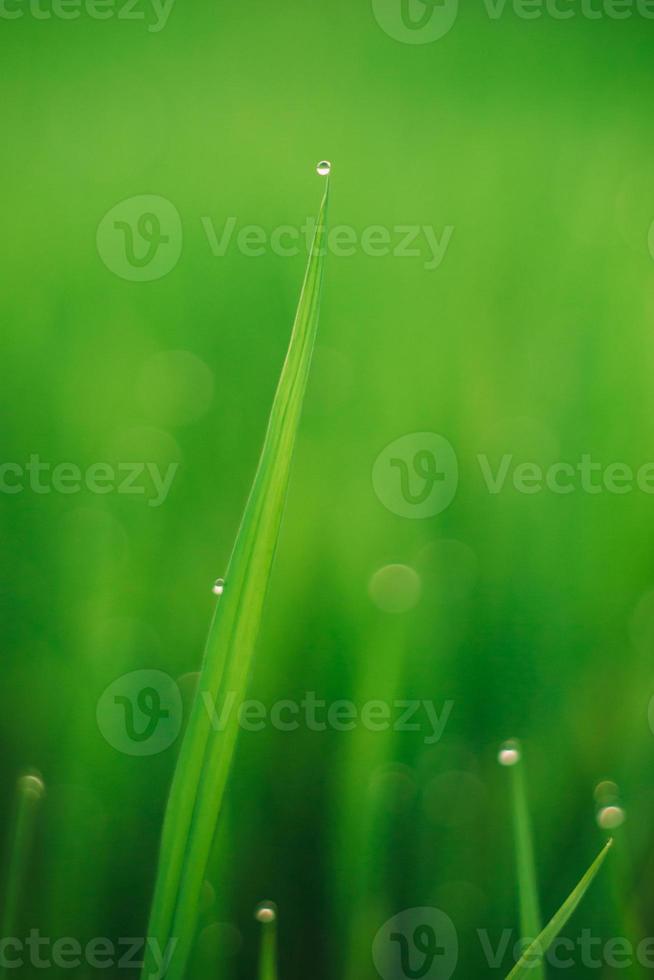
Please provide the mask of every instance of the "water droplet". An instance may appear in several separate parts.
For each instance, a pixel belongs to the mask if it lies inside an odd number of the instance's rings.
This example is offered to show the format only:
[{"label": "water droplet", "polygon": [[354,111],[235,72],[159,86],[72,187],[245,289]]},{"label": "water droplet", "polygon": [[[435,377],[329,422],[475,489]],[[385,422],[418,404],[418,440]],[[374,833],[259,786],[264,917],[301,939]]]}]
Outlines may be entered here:
[{"label": "water droplet", "polygon": [[597,815],[597,822],[600,828],[607,830],[615,829],[620,826],[625,822],[626,816],[625,810],[618,806],[610,805],[600,809]]},{"label": "water droplet", "polygon": [[259,922],[265,924],[270,924],[276,921],[277,915],[277,909],[273,902],[267,901],[257,906],[255,913],[255,919]]},{"label": "water droplet", "polygon": [[217,596],[221,596],[224,591],[224,585],[225,587],[224,579],[220,578],[216,580],[216,581],[212,589],[213,593]]},{"label": "water droplet", "polygon": [[35,773],[29,773],[20,777],[18,781],[18,788],[19,794],[30,799],[37,800],[41,798],[45,793],[45,786],[43,781],[40,776]]},{"label": "water droplet", "polygon": [[332,165],[330,161],[324,160],[319,162],[316,169],[318,174],[321,176],[326,176],[330,174]]},{"label": "water droplet", "polygon": [[503,743],[498,753],[498,762],[504,766],[512,766],[517,764],[521,759],[521,752],[519,743],[515,740],[510,740]]}]

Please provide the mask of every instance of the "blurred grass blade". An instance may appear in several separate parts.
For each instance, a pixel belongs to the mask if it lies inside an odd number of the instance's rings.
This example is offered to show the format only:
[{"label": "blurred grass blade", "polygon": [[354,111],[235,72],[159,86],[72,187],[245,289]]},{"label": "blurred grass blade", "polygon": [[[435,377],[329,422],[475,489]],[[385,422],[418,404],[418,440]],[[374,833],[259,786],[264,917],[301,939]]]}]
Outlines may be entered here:
[{"label": "blurred grass blade", "polygon": [[528,948],[505,980],[517,980],[522,977],[533,976],[534,964],[541,961],[553,941],[563,928],[578,906],[603,863],[613,842],[611,838],[585,874],[557,912],[537,938]]},{"label": "blurred grass blade", "polygon": [[[518,887],[521,937],[532,939],[541,934],[543,928],[540,908],[531,823],[527,795],[523,756],[519,743],[516,742],[514,750],[517,754],[517,760],[510,768],[514,831]],[[545,968],[542,960],[538,965],[534,965],[530,974],[533,980],[545,980]]]},{"label": "blurred grass blade", "polygon": [[[329,183],[327,179],[286,360],[274,399],[260,460],[225,578],[224,594],[219,598],[207,642],[196,698],[175,770],[163,828],[159,862],[148,934],[165,950],[172,940],[177,944],[167,975],[175,980],[183,977],[194,937],[199,897],[237,740],[239,706],[245,698],[251,666],[278,537],[317,326],[323,277]],[[150,949],[143,968],[143,980],[160,974]],[[218,716],[229,697],[231,710],[224,712],[221,730],[212,729],[210,707]]]},{"label": "blurred grass blade", "polygon": [[[34,837],[36,815],[44,793],[44,784],[37,774],[25,774],[18,780],[13,821],[8,840],[7,857],[4,864],[6,872],[2,911],[0,926],[2,939],[18,937],[19,919]],[[6,967],[4,963],[0,971],[0,976],[6,976]]]},{"label": "blurred grass blade", "polygon": [[261,944],[259,961],[258,980],[277,980],[277,941],[276,910],[271,903],[266,903],[257,910],[256,918],[262,924],[261,937]]}]

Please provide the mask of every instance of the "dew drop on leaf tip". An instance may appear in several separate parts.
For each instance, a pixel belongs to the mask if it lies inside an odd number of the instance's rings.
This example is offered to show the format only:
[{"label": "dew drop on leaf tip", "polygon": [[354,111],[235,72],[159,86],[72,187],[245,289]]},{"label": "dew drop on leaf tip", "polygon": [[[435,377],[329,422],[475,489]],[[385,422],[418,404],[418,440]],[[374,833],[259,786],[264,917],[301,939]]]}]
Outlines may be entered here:
[{"label": "dew drop on leaf tip", "polygon": [[610,830],[616,829],[624,823],[626,816],[624,809],[616,805],[609,805],[600,809],[597,815],[597,821],[598,825],[601,829]]},{"label": "dew drop on leaf tip", "polygon": [[509,740],[502,744],[498,753],[498,762],[504,766],[514,766],[520,761],[521,757],[520,744],[515,740]]},{"label": "dew drop on leaf tip", "polygon": [[270,924],[276,921],[277,915],[276,906],[271,902],[263,902],[255,909],[255,917],[257,921],[263,924]]}]

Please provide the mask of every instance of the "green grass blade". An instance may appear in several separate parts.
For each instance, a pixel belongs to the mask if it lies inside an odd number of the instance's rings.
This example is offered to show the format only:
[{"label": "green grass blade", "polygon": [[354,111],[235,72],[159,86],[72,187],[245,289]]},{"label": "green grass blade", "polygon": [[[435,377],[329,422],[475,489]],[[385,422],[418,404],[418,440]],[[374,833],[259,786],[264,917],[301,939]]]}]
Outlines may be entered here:
[{"label": "green grass blade", "polygon": [[277,980],[277,943],[276,910],[270,903],[266,903],[257,910],[256,918],[262,925],[260,955],[259,959],[258,980]]},{"label": "green grass blade", "polygon": [[[283,513],[293,453],[316,334],[324,268],[326,225],[329,185],[327,180],[287,356],[276,392],[258,467],[226,574],[224,593],[218,601],[209,633],[197,693],[173,779],[164,825],[148,935],[158,941],[163,950],[174,936],[177,946],[167,975],[173,980],[183,977],[194,937],[199,896],[234,754],[238,732],[238,708],[245,695]],[[228,694],[235,699],[222,731],[213,731],[205,697],[219,713]],[[156,977],[158,968],[151,954],[144,964],[143,978]]]},{"label": "green grass blade", "polygon": [[[40,777],[34,774],[26,774],[18,780],[13,822],[8,841],[5,882],[0,929],[1,936],[5,938],[18,937],[18,922],[33,843],[37,812],[44,794],[44,785]],[[4,965],[0,970],[0,976],[5,976],[7,971]]]},{"label": "green grass blade", "polygon": [[613,842],[611,838],[560,908],[537,938],[528,948],[505,980],[518,980],[523,977],[533,976],[534,963],[540,962],[551,944],[577,908],[604,861]]},{"label": "green grass blade", "polygon": [[[524,763],[519,743],[515,742],[510,749],[508,743],[501,754],[515,752],[517,759],[510,767],[511,788],[518,888],[521,937],[533,939],[541,934],[543,928],[540,908],[531,823],[527,795]],[[541,962],[532,968],[531,974],[532,980],[545,980],[545,965]]]}]

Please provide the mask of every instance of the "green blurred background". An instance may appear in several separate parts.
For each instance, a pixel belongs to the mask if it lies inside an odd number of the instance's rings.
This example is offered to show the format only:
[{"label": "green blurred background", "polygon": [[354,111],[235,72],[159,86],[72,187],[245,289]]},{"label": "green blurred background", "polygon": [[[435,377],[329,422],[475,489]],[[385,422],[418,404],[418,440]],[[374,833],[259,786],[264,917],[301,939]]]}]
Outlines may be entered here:
[{"label": "green blurred background", "polygon": [[[151,32],[152,10],[141,20],[21,16],[1,19],[3,116],[2,461],[24,465],[32,453],[48,463],[180,463],[171,491],[161,508],[125,494],[2,493],[2,683],[0,690],[2,829],[9,835],[16,778],[35,768],[46,782],[18,932],[87,939],[144,935],[165,800],[177,749],[135,758],[108,745],[95,722],[98,698],[124,672],[155,668],[180,678],[197,671],[213,604],[211,585],[225,568],[253,474],[292,322],[307,255],[212,253],[205,225],[299,226],[318,209],[322,185],[314,166],[324,156],[334,161],[330,223],[355,227],[418,225],[455,229],[441,266],[425,270],[425,256],[329,255],[320,330],[251,695],[268,705],[313,691],[326,701],[408,698],[455,702],[442,740],[425,746],[424,732],[243,732],[203,909],[195,976],[252,977],[259,935],[252,909],[264,898],[278,903],[281,977],[373,978],[371,943],[382,923],[402,909],[434,905],[448,912],[460,935],[459,977],[505,976],[485,963],[476,931],[518,927],[507,773],[496,764],[497,745],[513,735],[524,739],[544,913],[553,913],[603,843],[592,792],[600,780],[616,781],[627,816],[609,865],[566,932],[641,939],[652,934],[652,827],[654,738],[648,723],[654,631],[653,497],[645,493],[489,494],[476,455],[548,464],[582,457],[639,466],[653,460],[654,266],[647,240],[654,213],[651,110],[653,20],[584,17],[524,19],[509,7],[495,20],[481,2],[466,6],[446,35],[430,44],[406,44],[383,30],[369,2],[205,3],[177,0],[162,31]],[[459,457],[459,492],[446,511],[423,520],[408,520],[385,508],[372,487],[373,463],[389,442],[425,430],[447,437]],[[160,195],[178,209],[184,232],[179,261],[156,281],[129,281],[108,268],[95,241],[102,218],[119,202],[142,195]],[[375,571],[392,564],[409,565],[421,578],[420,600],[402,613],[388,612],[369,589]],[[616,975],[576,964],[574,977]]]}]

